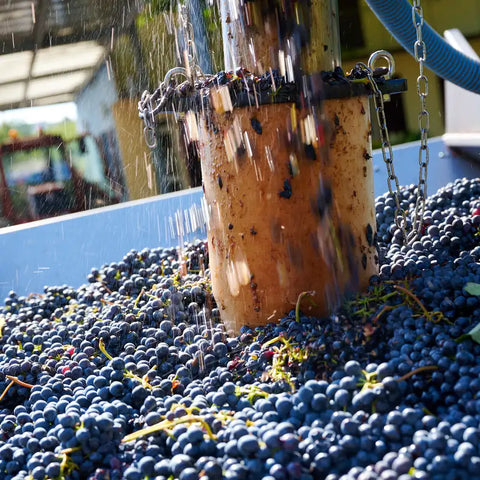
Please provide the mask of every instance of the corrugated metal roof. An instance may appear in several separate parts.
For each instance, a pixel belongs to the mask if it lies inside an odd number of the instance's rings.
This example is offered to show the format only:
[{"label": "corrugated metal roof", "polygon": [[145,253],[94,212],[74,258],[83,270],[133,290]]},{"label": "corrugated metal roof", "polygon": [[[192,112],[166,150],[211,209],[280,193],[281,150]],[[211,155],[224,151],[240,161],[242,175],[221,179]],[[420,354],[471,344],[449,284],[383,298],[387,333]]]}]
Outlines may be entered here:
[{"label": "corrugated metal roof", "polygon": [[73,99],[76,92],[85,85],[101,63],[105,61],[106,51],[104,47],[93,41],[87,41],[74,44],[58,46],[38,50],[35,57],[32,51],[22,52],[5,55],[0,55],[0,109],[56,103],[55,96],[61,96],[61,101],[69,101]]},{"label": "corrugated metal roof", "polygon": [[0,110],[33,106],[72,100],[77,93],[91,77],[101,63],[107,60],[112,38],[128,29],[144,2],[140,0],[0,0]]}]

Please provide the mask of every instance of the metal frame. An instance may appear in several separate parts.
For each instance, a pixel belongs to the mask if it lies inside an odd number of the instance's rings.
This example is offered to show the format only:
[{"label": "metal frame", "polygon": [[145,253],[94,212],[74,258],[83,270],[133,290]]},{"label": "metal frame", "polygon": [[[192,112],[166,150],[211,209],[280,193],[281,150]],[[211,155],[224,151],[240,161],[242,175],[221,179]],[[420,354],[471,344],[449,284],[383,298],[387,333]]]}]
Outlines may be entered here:
[{"label": "metal frame", "polygon": [[[0,35],[1,55],[30,51],[32,55],[28,62],[27,74],[20,81],[23,91],[22,100],[6,105],[0,106],[0,110],[46,104],[72,100],[74,94],[85,85],[75,86],[73,91],[56,96],[48,95],[31,100],[27,97],[31,81],[51,75],[33,76],[37,53],[40,49],[89,41],[95,41],[109,51],[116,35],[129,32],[137,14],[144,4],[144,0],[133,2],[124,2],[120,0],[77,0],[73,3],[56,0],[35,0],[28,2],[21,0],[0,1]],[[61,81],[61,74],[83,71],[91,75],[99,65],[70,69],[52,74],[60,76],[58,81]],[[0,85],[10,85],[18,82],[8,81]]]}]

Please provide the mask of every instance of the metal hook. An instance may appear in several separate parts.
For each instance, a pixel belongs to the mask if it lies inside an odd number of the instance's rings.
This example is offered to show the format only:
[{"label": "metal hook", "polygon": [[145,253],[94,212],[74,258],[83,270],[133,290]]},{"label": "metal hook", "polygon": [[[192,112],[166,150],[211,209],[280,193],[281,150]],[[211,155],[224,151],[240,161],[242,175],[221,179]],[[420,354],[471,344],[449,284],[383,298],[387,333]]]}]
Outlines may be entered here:
[{"label": "metal hook", "polygon": [[174,67],[167,72],[164,79],[164,85],[168,86],[172,77],[176,75],[182,75],[186,78],[188,79],[188,76],[186,68],[182,67]]},{"label": "metal hook", "polygon": [[371,54],[368,61],[368,66],[372,72],[375,71],[375,64],[378,59],[386,59],[388,66],[388,73],[384,76],[387,80],[393,77],[395,70],[395,61],[391,53],[385,50],[380,50]]},{"label": "metal hook", "polygon": [[154,127],[146,125],[144,129],[144,135],[145,141],[148,147],[151,149],[155,148],[157,144],[157,141]]}]

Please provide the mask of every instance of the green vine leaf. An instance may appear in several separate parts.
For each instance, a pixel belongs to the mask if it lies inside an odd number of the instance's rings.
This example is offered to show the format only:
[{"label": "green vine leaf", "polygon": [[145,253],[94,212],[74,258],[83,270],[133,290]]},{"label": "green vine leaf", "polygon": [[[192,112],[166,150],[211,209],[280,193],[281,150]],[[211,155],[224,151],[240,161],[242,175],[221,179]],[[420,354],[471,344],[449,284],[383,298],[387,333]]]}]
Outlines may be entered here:
[{"label": "green vine leaf", "polygon": [[480,322],[479,324],[475,326],[472,330],[469,331],[467,335],[475,342],[480,344]]},{"label": "green vine leaf", "polygon": [[480,284],[471,282],[469,282],[464,286],[464,290],[469,294],[475,296],[480,296]]},{"label": "green vine leaf", "polygon": [[476,342],[480,344],[480,323],[475,326],[475,327],[465,334],[462,335],[458,338],[456,340],[457,343],[460,343],[468,339],[471,339]]}]

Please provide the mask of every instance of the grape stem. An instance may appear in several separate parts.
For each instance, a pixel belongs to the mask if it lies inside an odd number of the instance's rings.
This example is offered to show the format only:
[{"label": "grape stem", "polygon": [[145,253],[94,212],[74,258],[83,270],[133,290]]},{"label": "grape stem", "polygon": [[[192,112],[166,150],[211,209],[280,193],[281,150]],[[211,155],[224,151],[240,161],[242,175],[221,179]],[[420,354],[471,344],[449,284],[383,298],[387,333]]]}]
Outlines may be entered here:
[{"label": "grape stem", "polygon": [[10,388],[14,385],[15,382],[12,380],[7,386],[4,390],[1,396],[0,397],[0,401],[2,401],[5,396]]},{"label": "grape stem", "polygon": [[34,385],[29,384],[18,379],[17,377],[9,375],[5,375],[10,381],[10,382],[4,390],[0,396],[0,402],[2,401],[8,392],[11,387],[16,383],[21,386],[28,388],[33,388]]},{"label": "grape stem", "polygon": [[[432,321],[433,323],[437,323],[442,320],[449,321],[443,316],[442,312],[429,312],[417,296],[412,292],[406,288],[399,285],[394,285],[394,289],[400,292],[409,297],[419,306],[425,317],[428,321]],[[434,316],[437,317],[435,320]]]},{"label": "grape stem", "polygon": [[421,309],[423,312],[426,318],[430,317],[429,316],[429,313],[426,308],[423,304],[415,294],[409,290],[399,285],[394,285],[394,288],[399,291],[403,293],[413,299]]},{"label": "grape stem", "polygon": [[[370,373],[366,371],[362,371],[365,378],[361,380],[358,385],[362,386],[362,390],[372,388],[378,387],[378,386],[382,387],[384,386],[382,382],[377,382],[376,378],[377,376],[376,372]],[[396,382],[404,381],[408,379],[417,374],[438,369],[438,366],[423,366],[409,372],[401,377],[395,379]]]},{"label": "grape stem", "polygon": [[411,377],[417,374],[427,371],[437,370],[439,368],[436,366],[424,366],[416,369],[410,372],[409,372],[401,377],[400,377],[395,381],[400,382],[406,380]]},{"label": "grape stem", "polygon": [[105,344],[102,338],[99,338],[99,348],[102,353],[107,357],[107,359],[111,361],[113,358],[106,350]]},{"label": "grape stem", "polygon": [[102,298],[101,300],[100,298],[101,303],[111,305],[115,305],[114,303],[106,300]]},{"label": "grape stem", "polygon": [[113,293],[108,287],[105,282],[101,282],[102,286],[104,287],[107,292],[107,293],[111,294]]},{"label": "grape stem", "polygon": [[32,388],[35,386],[22,381],[21,380],[14,376],[8,375],[6,375],[7,378],[15,383],[19,384],[21,386],[28,388]]},{"label": "grape stem", "polygon": [[315,296],[316,292],[314,291],[305,291],[301,293],[300,293],[297,300],[296,304],[295,313],[296,322],[299,323],[300,321],[300,307],[302,299],[307,296],[311,297]]},{"label": "grape stem", "polygon": [[145,292],[145,290],[146,289],[142,288],[134,303],[134,308],[137,308],[139,302],[141,298]]},{"label": "grape stem", "polygon": [[277,342],[281,342],[285,343],[285,340],[282,335],[280,335],[264,343],[262,347],[263,350]]},{"label": "grape stem", "polygon": [[[131,378],[139,382],[142,386],[146,388],[153,389],[153,388],[149,383],[146,377],[146,375],[142,378],[141,378],[129,371],[129,370],[125,369],[124,377]],[[99,338],[99,348],[102,353],[106,356],[109,361],[113,360],[113,357],[108,353],[106,349],[105,344],[102,338]]]},{"label": "grape stem", "polygon": [[70,474],[74,470],[79,468],[69,457],[69,454],[82,449],[79,447],[75,447],[67,449],[61,451],[59,456],[62,460],[60,466],[61,471],[60,478],[65,478],[65,476]]},{"label": "grape stem", "polygon": [[396,308],[396,306],[390,305],[384,305],[383,307],[377,315],[372,319],[372,323],[377,323],[382,315],[386,312],[390,310],[392,310]]},{"label": "grape stem", "polygon": [[180,424],[187,423],[200,423],[207,433],[210,438],[215,440],[216,438],[212,432],[209,425],[205,420],[195,415],[187,415],[174,421],[164,420],[157,424],[148,427],[138,431],[126,436],[122,439],[122,443],[126,443],[141,437],[147,435],[160,431],[167,429],[171,429],[176,426]]}]

